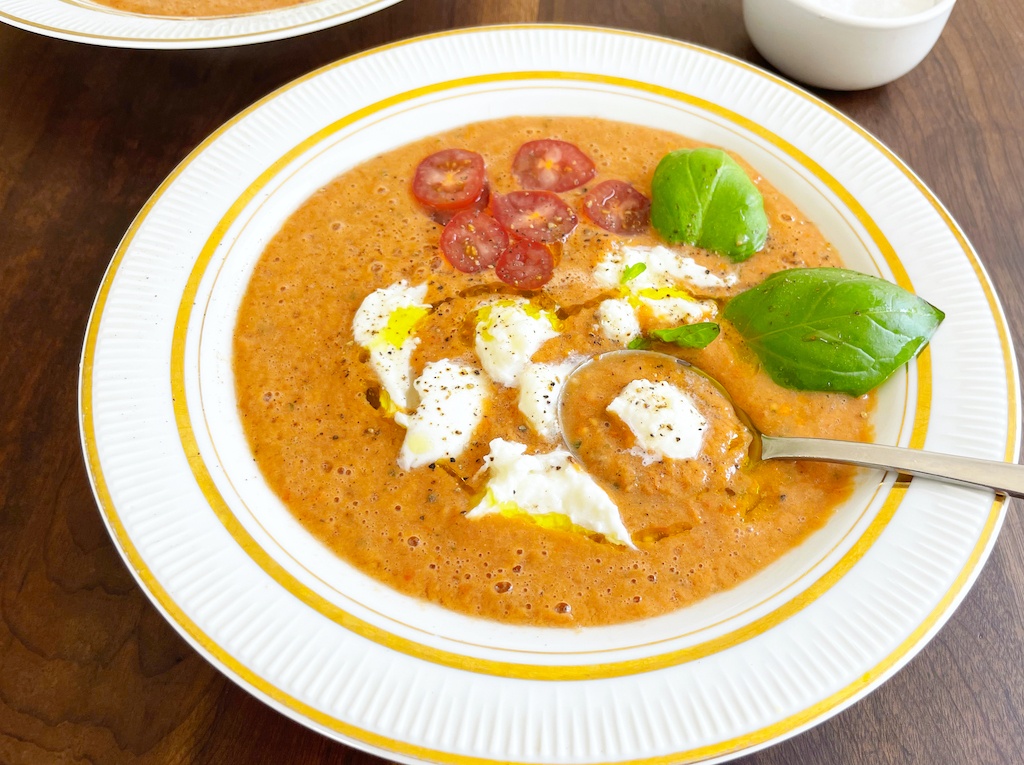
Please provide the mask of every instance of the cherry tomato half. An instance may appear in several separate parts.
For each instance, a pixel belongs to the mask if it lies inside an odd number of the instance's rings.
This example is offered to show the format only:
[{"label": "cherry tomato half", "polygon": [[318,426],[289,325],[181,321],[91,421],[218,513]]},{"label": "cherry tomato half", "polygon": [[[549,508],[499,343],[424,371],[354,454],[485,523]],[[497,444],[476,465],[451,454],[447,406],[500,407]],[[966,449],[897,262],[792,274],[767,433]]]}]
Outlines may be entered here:
[{"label": "cherry tomato half", "polygon": [[453,148],[437,152],[423,159],[416,168],[412,185],[412,191],[417,200],[425,206],[438,210],[458,210],[473,204],[481,195],[485,185],[485,171],[483,158],[477,153],[461,149]]},{"label": "cherry tomato half", "polygon": [[523,290],[531,290],[540,288],[552,278],[554,267],[554,256],[545,245],[526,240],[518,240],[502,253],[495,264],[495,273],[502,282]]},{"label": "cherry tomato half", "polygon": [[468,273],[476,273],[492,265],[507,248],[509,243],[509,237],[503,228],[488,213],[471,210],[466,210],[456,214],[446,225],[440,237],[440,247],[445,257],[453,267],[460,271]]},{"label": "cherry tomato half", "polygon": [[467,206],[459,210],[442,210],[434,209],[430,210],[430,218],[435,222],[442,226],[446,225],[454,216],[462,212],[468,211],[479,212],[486,209],[490,200],[490,193],[489,186],[486,182],[478,198]]},{"label": "cherry tomato half", "polygon": [[566,203],[553,193],[546,191],[513,191],[506,195],[493,194],[491,202],[492,213],[499,223],[509,232],[523,238],[542,243],[548,243],[562,240],[574,229],[578,222],[576,215]]},{"label": "cherry tomato half", "polygon": [[579,148],[570,143],[558,140],[547,139],[527,142],[520,147],[513,160],[512,173],[522,187],[529,189],[563,192],[578,187],[592,178],[596,171],[594,164]]},{"label": "cherry tomato half", "polygon": [[599,227],[616,234],[636,234],[645,230],[649,223],[651,202],[647,197],[628,183],[618,180],[606,180],[593,188],[585,195],[582,208],[585,215]]}]

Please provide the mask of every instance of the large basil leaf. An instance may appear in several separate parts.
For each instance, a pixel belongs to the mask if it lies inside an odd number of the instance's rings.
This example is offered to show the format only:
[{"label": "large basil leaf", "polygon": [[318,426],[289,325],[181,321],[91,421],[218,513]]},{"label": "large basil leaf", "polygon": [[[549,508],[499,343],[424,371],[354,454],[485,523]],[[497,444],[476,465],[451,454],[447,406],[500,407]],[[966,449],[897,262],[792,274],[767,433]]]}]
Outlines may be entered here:
[{"label": "large basil leaf", "polygon": [[667,242],[694,245],[725,255],[735,262],[743,261],[764,247],[767,238],[768,224],[762,197],[756,186],[740,165],[725,152],[718,149],[701,148],[692,150],[677,150],[664,156],[655,170],[652,183],[651,223]]},{"label": "large basil leaf", "polygon": [[792,269],[773,274],[759,285],[732,298],[722,314],[737,328],[774,381],[785,387],[801,390],[845,392],[858,397],[882,383],[898,368],[913,359],[927,343],[944,317],[944,313],[920,298],[885,280],[839,268]]}]

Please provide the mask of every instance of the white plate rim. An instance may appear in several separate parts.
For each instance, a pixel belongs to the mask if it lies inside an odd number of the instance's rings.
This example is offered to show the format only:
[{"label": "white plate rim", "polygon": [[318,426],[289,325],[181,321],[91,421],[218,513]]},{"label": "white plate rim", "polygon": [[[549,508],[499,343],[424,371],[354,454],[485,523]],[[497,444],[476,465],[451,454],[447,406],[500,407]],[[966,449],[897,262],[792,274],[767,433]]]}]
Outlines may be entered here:
[{"label": "white plate rim", "polygon": [[[160,583],[152,580],[122,529],[117,528],[116,515],[104,486],[102,468],[89,435],[92,412],[88,394],[93,350],[106,291],[140,224],[181,171],[225,131],[290,86],[284,87],[223,126],[206,141],[169,177],[139,215],[114,258],[97,298],[83,354],[81,405],[83,441],[96,494],[116,542],[130,567],[155,603],[192,644],[236,680],[290,716],[358,746],[392,757],[437,759],[441,761],[487,761],[435,752],[426,752],[368,732],[349,729],[288,698],[281,690],[265,687],[232,657],[210,647],[217,645],[195,628],[181,624],[189,619],[173,607],[173,598],[159,597]],[[791,720],[763,736],[747,736],[738,749],[736,742],[676,754],[689,761],[736,754],[792,734],[835,712],[870,690],[905,662],[928,640],[966,591],[992,546],[1002,517],[1004,503],[997,499],[992,506],[986,530],[955,585],[944,595],[933,612],[904,643],[856,684],[835,697],[818,702],[797,720]],[[743,67],[812,101],[861,134],[907,176],[934,207],[963,246],[985,291],[1001,336],[1014,432],[1009,433],[1005,459],[1012,459],[1019,447],[1020,429],[1016,365],[999,303],[983,268],[958,227],[920,179],[879,142],[830,107],[784,81],[740,61],[687,44],[626,32],[577,27],[536,25],[524,27],[504,27],[454,31],[398,43],[338,62],[308,75],[304,80],[363,56],[427,40],[472,34],[484,35],[495,30],[564,30],[581,34],[626,35],[679,46]]]}]

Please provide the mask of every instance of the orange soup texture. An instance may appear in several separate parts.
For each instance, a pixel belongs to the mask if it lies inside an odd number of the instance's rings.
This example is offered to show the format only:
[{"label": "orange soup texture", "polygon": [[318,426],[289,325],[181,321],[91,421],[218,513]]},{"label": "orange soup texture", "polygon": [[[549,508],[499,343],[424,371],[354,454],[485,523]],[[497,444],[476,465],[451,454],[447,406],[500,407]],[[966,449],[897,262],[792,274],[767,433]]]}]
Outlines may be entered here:
[{"label": "orange soup texture", "polygon": [[126,12],[146,15],[176,17],[213,17],[234,16],[289,7],[312,1],[310,0],[94,0],[100,4]]},{"label": "orange soup texture", "polygon": [[[743,582],[820,528],[852,491],[854,470],[821,462],[748,462],[744,448],[710,435],[703,460],[647,464],[597,438],[594,477],[616,505],[636,549],[574,528],[552,528],[520,515],[466,516],[486,489],[489,446],[495,438],[525,444],[527,454],[544,454],[561,445],[537,432],[517,408],[517,389],[484,379],[488,392],[484,414],[467,447],[455,457],[403,470],[398,459],[406,431],[396,420],[365,349],[353,337],[353,319],[367,295],[400,282],[425,286],[430,311],[416,325],[417,344],[411,358],[412,380],[431,362],[448,358],[479,370],[473,334],[482,307],[498,298],[524,297],[557,318],[558,334],[544,342],[531,361],[556,362],[624,347],[600,331],[597,312],[609,289],[595,282],[594,269],[613,248],[665,246],[650,226],[626,236],[601,229],[580,213],[578,226],[555,249],[557,261],[550,282],[527,292],[499,281],[492,267],[473,274],[455,270],[438,249],[442,228],[411,194],[414,173],[425,156],[454,146],[481,154],[491,195],[518,189],[510,165],[523,142],[550,138],[574,143],[595,163],[594,179],[558,195],[577,212],[587,191],[606,179],[623,179],[648,196],[654,169],[666,152],[698,145],[684,137],[640,126],[591,118],[511,118],[469,125],[392,150],[349,171],[318,191],[291,216],[266,248],[252,276],[238,316],[233,359],[239,409],[253,454],[269,486],[313,535],[355,567],[400,591],[462,613],[516,624],[578,626],[613,624],[664,614]],[[767,433],[870,440],[873,397],[790,391],[771,382],[729,323],[718,317],[723,333],[702,351],[656,345],[696,364],[724,383],[734,401]],[[765,249],[739,265],[697,248],[675,246],[712,275],[736,277],[733,283],[690,290],[695,298],[719,304],[783,268],[843,265],[817,227],[752,168],[742,164],[763,195],[770,231]],[[610,414],[591,423],[619,440],[629,439]],[[619,380],[590,385],[594,398],[608,400]]]}]

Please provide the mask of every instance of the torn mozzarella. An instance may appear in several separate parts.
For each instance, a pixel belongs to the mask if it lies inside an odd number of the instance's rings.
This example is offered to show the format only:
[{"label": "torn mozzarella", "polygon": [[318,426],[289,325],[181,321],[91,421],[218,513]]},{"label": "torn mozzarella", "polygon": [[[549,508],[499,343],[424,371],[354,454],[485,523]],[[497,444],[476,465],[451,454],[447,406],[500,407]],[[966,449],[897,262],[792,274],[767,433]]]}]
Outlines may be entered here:
[{"label": "torn mozzarella", "polygon": [[717,315],[717,305],[712,300],[698,300],[687,294],[673,288],[663,288],[661,289],[644,289],[634,294],[635,301],[646,309],[654,323],[667,326],[675,326],[711,320]]},{"label": "torn mozzarella", "polygon": [[579,360],[571,358],[559,363],[539,364],[529,364],[520,376],[518,407],[535,431],[546,440],[553,441],[559,438],[559,429],[557,413],[558,400],[562,385],[567,375],[579,364]]},{"label": "torn mozzarella", "polygon": [[414,334],[416,324],[431,311],[431,306],[423,302],[427,291],[426,283],[411,288],[404,280],[384,288],[375,290],[364,299],[353,319],[353,334],[356,342],[368,351],[371,365],[385,391],[399,409],[406,410],[411,406],[411,356],[419,341]]},{"label": "torn mozzarella", "polygon": [[496,439],[490,443],[491,452],[485,459],[488,481],[483,499],[466,515],[469,519],[495,513],[513,516],[520,514],[531,515],[541,526],[570,529],[576,528],[603,535],[609,542],[634,548],[628,531],[622,523],[617,507],[603,490],[579,466],[566,451],[559,449],[543,454],[527,455],[523,444]]},{"label": "torn mozzarella", "polygon": [[645,379],[631,380],[606,409],[621,418],[636,438],[639,454],[647,464],[665,459],[694,459],[700,454],[708,422],[695,405],[691,397],[674,385],[664,381],[655,383]]},{"label": "torn mozzarella", "polygon": [[631,246],[615,247],[606,254],[593,273],[597,281],[608,288],[621,286],[624,272],[627,267],[643,264],[644,268],[624,285],[634,291],[650,288],[660,288],[680,284],[698,289],[723,288],[735,284],[739,277],[734,273],[729,273],[724,279],[682,252],[659,245],[654,247]]},{"label": "torn mozzarella", "polygon": [[413,385],[419,396],[419,404],[411,415],[396,413],[395,420],[408,429],[398,459],[399,466],[405,470],[430,464],[439,460],[458,457],[470,443],[474,431],[482,419],[487,391],[487,384],[480,370],[445,359],[428,363]]},{"label": "torn mozzarella", "polygon": [[610,299],[602,301],[597,310],[595,316],[602,334],[611,341],[624,346],[642,333],[634,308],[626,299]]},{"label": "torn mozzarella", "polygon": [[532,357],[547,340],[557,336],[556,326],[558,321],[552,312],[539,309],[527,300],[521,299],[503,300],[488,304],[479,309],[476,329],[475,348],[483,368],[492,379],[505,386],[514,387],[518,384],[520,375],[530,362]]}]

